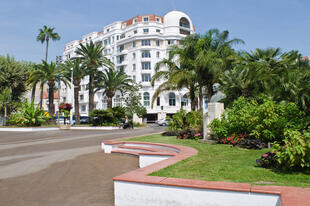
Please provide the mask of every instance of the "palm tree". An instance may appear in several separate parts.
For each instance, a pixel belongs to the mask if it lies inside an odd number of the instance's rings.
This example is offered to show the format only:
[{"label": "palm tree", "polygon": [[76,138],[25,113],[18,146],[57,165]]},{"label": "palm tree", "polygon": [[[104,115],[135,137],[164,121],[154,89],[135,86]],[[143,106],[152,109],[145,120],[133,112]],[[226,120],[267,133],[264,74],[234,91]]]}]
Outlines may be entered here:
[{"label": "palm tree", "polygon": [[[47,83],[49,88],[48,89],[48,95],[49,103],[48,110],[50,117],[53,117],[54,113],[54,100],[55,82],[63,82],[67,85],[69,84],[69,80],[67,71],[62,69],[61,67],[57,67],[56,63],[52,61],[49,65],[46,61],[43,60],[41,65],[39,65],[38,69],[32,72],[31,73],[28,81],[31,82],[36,82],[40,81],[41,82],[41,86],[45,83]],[[51,120],[54,121],[54,119]]]},{"label": "palm tree", "polygon": [[127,91],[133,89],[133,82],[131,78],[122,70],[117,70],[112,67],[108,67],[108,69],[107,69],[102,72],[100,72],[96,79],[95,83],[96,91],[103,89],[104,89],[103,95],[106,95],[108,99],[108,108],[112,108],[112,99],[114,96],[116,91],[120,91],[122,94]]},{"label": "palm tree", "polygon": [[[172,60],[172,56],[171,54],[169,59],[164,59],[156,64],[155,69],[155,73],[152,78],[151,83],[152,86],[154,86],[156,81],[166,80],[163,83],[158,86],[154,93],[152,97],[152,108],[155,101],[162,92],[172,90],[178,90],[183,88],[187,88],[189,90],[189,94],[191,106],[191,110],[194,111],[197,105],[196,104],[196,98],[195,91],[197,88],[196,74],[192,71],[187,69],[181,68]],[[166,66],[169,70],[160,70],[162,66]]]},{"label": "palm tree", "polygon": [[[189,94],[191,105],[191,110],[194,111],[197,105],[196,102],[196,96],[195,92],[197,88],[197,74],[194,70],[195,64],[195,59],[196,53],[195,46],[200,37],[199,35],[195,34],[194,35],[190,35],[180,41],[180,46],[174,46],[169,49],[169,57],[159,62],[155,65],[155,73],[152,78],[151,84],[154,86],[156,81],[165,80],[156,90],[152,98],[152,107],[155,100],[163,91],[167,91],[177,89],[187,88],[189,90]],[[166,66],[168,70],[161,70],[161,66]]]},{"label": "palm tree", "polygon": [[73,76],[74,94],[74,100],[75,116],[75,120],[76,124],[80,124],[79,102],[79,89],[80,83],[82,78],[86,76],[87,73],[85,65],[81,63],[81,59],[79,58],[75,58],[71,60],[68,60],[63,64],[60,66],[69,73],[67,74],[71,74],[71,70],[73,72]]},{"label": "palm tree", "polygon": [[204,87],[207,91],[209,101],[213,93],[212,89],[212,85],[219,80],[220,74],[226,70],[231,69],[232,65],[235,60],[236,54],[234,50],[232,49],[232,45],[237,44],[244,44],[243,40],[236,38],[229,40],[229,32],[227,31],[220,32],[218,29],[211,29],[201,38],[199,40],[196,45],[196,49],[197,55],[195,59],[195,70],[197,74],[199,85],[199,91],[200,107],[202,107],[202,100],[203,96],[202,91]]},{"label": "palm tree", "polygon": [[[52,39],[54,41],[60,40],[60,37],[58,33],[54,32],[55,27],[48,27],[45,25],[44,24],[43,28],[39,29],[39,34],[37,36],[36,40],[41,42],[43,45],[45,41],[46,43],[46,50],[45,59],[46,63],[48,59],[48,54],[49,40]],[[40,100],[40,108],[42,108],[43,92],[43,87],[41,87]],[[36,84],[34,84],[32,89],[34,90],[32,93],[35,93],[35,89]]]},{"label": "palm tree", "polygon": [[98,68],[102,66],[110,66],[113,64],[107,58],[103,56],[102,51],[103,53],[103,47],[99,44],[94,44],[91,40],[90,43],[86,43],[85,47],[84,45],[80,43],[78,50],[77,48],[76,54],[80,56],[79,58],[81,58],[81,62],[86,65],[87,71],[87,75],[89,75],[89,83],[88,87],[89,91],[89,112],[93,111],[94,107],[94,87],[95,75],[98,71]]}]

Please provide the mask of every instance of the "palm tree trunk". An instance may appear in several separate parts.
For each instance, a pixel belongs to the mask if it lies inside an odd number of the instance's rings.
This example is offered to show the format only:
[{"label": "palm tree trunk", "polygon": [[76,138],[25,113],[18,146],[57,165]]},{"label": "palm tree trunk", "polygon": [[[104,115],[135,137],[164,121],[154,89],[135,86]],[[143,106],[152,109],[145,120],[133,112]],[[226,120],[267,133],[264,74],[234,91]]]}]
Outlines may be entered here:
[{"label": "palm tree trunk", "polygon": [[43,86],[45,85],[41,85],[40,98],[40,109],[42,109],[43,97]]},{"label": "palm tree trunk", "polygon": [[191,106],[191,111],[195,111],[196,104],[195,99],[195,89],[194,88],[190,88],[190,92],[189,90],[190,94],[189,93],[190,98]]},{"label": "palm tree trunk", "polygon": [[46,41],[46,55],[45,60],[47,63],[48,56],[48,52],[49,42],[49,38],[47,38]]},{"label": "palm tree trunk", "polygon": [[202,86],[200,86],[199,89],[199,109],[203,109],[203,103],[204,105],[203,100]]},{"label": "palm tree trunk", "polygon": [[49,115],[52,119],[50,120],[51,124],[55,124],[55,121],[53,117],[54,117],[54,88],[55,84],[54,81],[52,81],[47,84],[49,85],[48,94],[49,104],[48,109]]},{"label": "palm tree trunk", "polygon": [[114,97],[110,96],[107,95],[107,99],[108,97],[107,102],[107,106],[108,108],[112,108],[112,98]]},{"label": "palm tree trunk", "polygon": [[[91,112],[92,112],[94,108],[94,74],[90,74],[89,77],[89,115],[90,113]],[[90,116],[90,121],[94,120],[91,117]]]},{"label": "palm tree trunk", "polygon": [[213,94],[212,85],[210,85],[207,87],[208,95],[208,100],[209,102]]},{"label": "palm tree trunk", "polygon": [[31,101],[34,102],[35,100],[35,99],[36,85],[36,83],[32,88],[31,97]]},{"label": "palm tree trunk", "polygon": [[74,100],[75,116],[75,120],[76,124],[80,124],[80,120],[79,105],[79,89],[80,81],[74,81]]}]

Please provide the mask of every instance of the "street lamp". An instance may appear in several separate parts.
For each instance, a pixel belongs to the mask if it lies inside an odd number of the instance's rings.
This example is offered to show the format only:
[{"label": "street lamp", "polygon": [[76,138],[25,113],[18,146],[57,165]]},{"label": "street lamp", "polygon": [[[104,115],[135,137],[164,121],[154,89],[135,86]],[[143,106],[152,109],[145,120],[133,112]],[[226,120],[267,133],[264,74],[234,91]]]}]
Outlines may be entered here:
[{"label": "street lamp", "polygon": [[74,106],[73,108],[74,102],[74,92],[73,77],[73,68],[71,68],[71,83],[70,81],[71,86],[70,91],[71,89],[70,96],[70,100],[71,100],[70,102],[72,103],[72,107],[70,111],[70,125],[72,125],[73,115],[73,110]]}]

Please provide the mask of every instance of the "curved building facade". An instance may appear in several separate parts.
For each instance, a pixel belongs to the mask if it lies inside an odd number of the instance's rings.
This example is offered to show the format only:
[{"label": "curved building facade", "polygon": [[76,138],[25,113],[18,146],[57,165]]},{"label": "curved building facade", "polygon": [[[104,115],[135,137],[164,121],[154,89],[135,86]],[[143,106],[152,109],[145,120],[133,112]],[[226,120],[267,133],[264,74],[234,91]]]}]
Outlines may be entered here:
[{"label": "curved building facade", "polygon": [[[167,57],[167,49],[171,46],[179,43],[179,40],[190,34],[194,33],[195,29],[190,18],[185,13],[178,11],[171,11],[164,16],[152,15],[140,15],[125,21],[115,22],[109,25],[105,26],[103,30],[99,32],[93,32],[82,37],[82,40],[76,40],[66,44],[63,54],[63,60],[69,59],[76,56],[75,51],[80,43],[85,44],[90,41],[92,41],[97,44],[101,44],[104,48],[104,55],[112,61],[117,69],[124,70],[136,83],[141,83],[142,87],[140,91],[142,104],[147,108],[148,115],[147,120],[149,122],[164,118],[168,115],[174,114],[182,107],[190,110],[189,101],[186,97],[186,90],[164,92],[160,96],[154,103],[153,109],[151,106],[151,100],[154,92],[161,82],[156,82],[153,88],[150,83],[154,70],[155,64],[159,61]],[[79,96],[80,102],[80,108],[81,115],[88,115],[88,90],[85,89],[88,82],[88,76],[81,81]],[[107,106],[107,98],[102,95],[102,91],[95,93],[95,107],[98,109],[105,109]],[[66,102],[70,101],[70,94],[72,93],[69,88],[62,87],[61,94],[61,101]],[[113,106],[122,105],[120,93],[116,93],[113,99]]]}]

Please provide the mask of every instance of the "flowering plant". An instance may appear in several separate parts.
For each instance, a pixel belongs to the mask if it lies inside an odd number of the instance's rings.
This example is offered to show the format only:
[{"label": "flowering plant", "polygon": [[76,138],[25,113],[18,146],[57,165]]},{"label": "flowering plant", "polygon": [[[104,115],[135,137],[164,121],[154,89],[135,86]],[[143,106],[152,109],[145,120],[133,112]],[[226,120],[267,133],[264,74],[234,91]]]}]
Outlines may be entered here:
[{"label": "flowering plant", "polygon": [[71,110],[72,108],[72,104],[68,103],[62,103],[60,104],[59,105],[59,110],[63,111],[64,110]]},{"label": "flowering plant", "polygon": [[244,139],[248,137],[248,134],[241,134],[237,135],[233,134],[232,136],[222,139],[220,139],[220,143],[224,144],[228,144],[235,145],[241,141],[246,140]]},{"label": "flowering plant", "polygon": [[256,162],[259,166],[267,168],[267,167],[271,167],[275,165],[276,163],[275,157],[277,153],[276,151],[272,152],[268,152],[262,155],[261,158],[257,159]]}]

